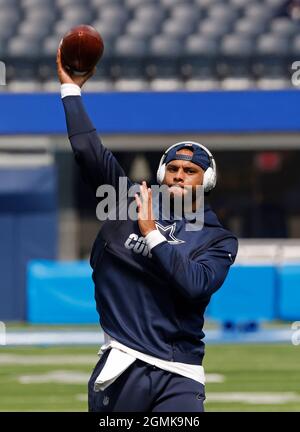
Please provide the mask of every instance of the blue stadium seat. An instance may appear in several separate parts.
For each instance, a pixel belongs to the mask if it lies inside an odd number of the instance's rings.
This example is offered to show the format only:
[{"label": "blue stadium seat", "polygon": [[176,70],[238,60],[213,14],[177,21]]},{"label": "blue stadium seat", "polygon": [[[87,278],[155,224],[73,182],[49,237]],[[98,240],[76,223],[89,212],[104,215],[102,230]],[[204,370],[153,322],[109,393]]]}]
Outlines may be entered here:
[{"label": "blue stadium seat", "polygon": [[47,8],[41,9],[39,9],[35,8],[31,10],[27,10],[25,17],[26,20],[35,23],[43,24],[47,25],[52,24],[57,20],[57,15],[56,10],[52,10]]},{"label": "blue stadium seat", "polygon": [[[6,38],[3,38],[2,34],[1,36],[1,30],[0,31],[0,58],[2,59],[6,58],[7,54],[6,43]],[[4,86],[0,86],[1,87],[3,87]],[[3,88],[0,89],[3,90]],[[1,27],[0,28],[1,29]]]},{"label": "blue stadium seat", "polygon": [[135,10],[135,18],[142,21],[143,22],[151,22],[155,25],[162,23],[162,22],[165,17],[165,12],[163,8],[160,7],[162,6],[156,5],[147,5],[145,6],[141,6]]},{"label": "blue stadium seat", "polygon": [[43,52],[45,56],[53,57],[56,56],[57,51],[61,38],[61,36],[56,34],[55,35],[51,35],[45,38],[44,42],[43,43]]},{"label": "blue stadium seat", "polygon": [[117,37],[122,33],[122,27],[117,26],[113,26],[105,21],[99,20],[92,22],[92,26],[100,33],[106,45],[107,40],[115,39]]},{"label": "blue stadium seat", "polygon": [[41,49],[39,42],[35,39],[27,39],[21,36],[16,36],[9,41],[8,46],[8,54],[13,57],[24,58],[36,58],[40,55]]},{"label": "blue stadium seat", "polygon": [[215,5],[219,4],[223,4],[223,0],[194,0],[194,3],[199,7],[204,10],[208,9]]},{"label": "blue stadium seat", "polygon": [[245,16],[254,18],[260,21],[268,21],[272,18],[273,14],[273,10],[265,4],[264,3],[258,4],[259,3],[255,4],[250,4],[245,10]]},{"label": "blue stadium seat", "polygon": [[41,23],[36,22],[32,23],[31,21],[25,21],[23,22],[22,22],[18,29],[18,34],[25,37],[30,39],[30,38],[38,40],[42,40],[45,37],[50,33],[51,27],[48,23],[48,25]]},{"label": "blue stadium seat", "polygon": [[174,18],[179,21],[179,20],[183,22],[196,24],[196,22],[200,19],[201,15],[201,11],[197,6],[186,4],[179,4],[173,6],[170,12],[171,13],[171,17]]},{"label": "blue stadium seat", "polygon": [[125,2],[126,7],[131,8],[135,8],[142,5],[150,5],[148,4],[153,3],[154,4],[159,2],[161,0],[124,0]]},{"label": "blue stadium seat", "polygon": [[147,65],[146,69],[148,74],[150,78],[162,77],[175,78],[179,76],[179,59],[183,51],[183,47],[180,39],[170,37],[166,35],[158,35],[153,38],[150,42],[149,51],[149,56],[147,59]]},{"label": "blue stadium seat", "polygon": [[86,0],[55,0],[56,6],[60,8],[70,8],[70,9],[79,5],[79,6],[86,7],[87,5],[87,4]]},{"label": "blue stadium seat", "polygon": [[96,9],[100,9],[106,6],[122,6],[123,4],[123,0],[90,0],[90,5]]},{"label": "blue stadium seat", "polygon": [[19,0],[0,0],[0,5],[1,9],[3,7],[9,6],[10,7],[18,8],[20,5]]},{"label": "blue stadium seat", "polygon": [[58,37],[62,38],[64,34],[66,34],[73,26],[74,28],[74,24],[64,20],[57,21],[53,28],[53,34]]},{"label": "blue stadium seat", "polygon": [[251,38],[243,37],[239,35],[235,34],[227,35],[223,38],[221,45],[221,54],[228,56],[236,56],[240,59],[243,57],[248,57],[252,55],[254,51],[255,47],[253,40]]},{"label": "blue stadium seat", "polygon": [[283,37],[291,37],[299,33],[300,28],[296,23],[292,21],[288,18],[275,18],[271,23],[270,29],[272,33],[276,34]]},{"label": "blue stadium seat", "polygon": [[114,5],[107,5],[99,10],[99,15],[98,15],[102,22],[103,21],[104,21],[109,25],[123,28],[126,23],[128,19],[129,15],[128,11],[122,7],[117,5],[113,6]]},{"label": "blue stadium seat", "polygon": [[265,34],[259,37],[257,43],[257,52],[262,55],[270,55],[278,57],[282,55],[286,55],[289,51],[290,44],[287,38],[279,36],[275,34],[269,33],[270,34]]},{"label": "blue stadium seat", "polygon": [[[245,47],[244,57],[251,58],[248,73],[250,80],[254,77],[261,79],[264,75],[288,78],[287,66],[293,51],[296,56],[299,52],[297,35],[299,26],[287,18],[278,17],[279,6],[283,4],[283,0],[109,0],[0,0],[0,36],[2,56],[17,58],[25,45],[35,49],[38,40],[37,52],[27,53],[28,62],[37,61],[44,67],[43,60],[47,64],[56,53],[57,43],[63,35],[75,25],[83,23],[93,25],[104,36],[105,52],[101,65],[105,77],[113,70],[113,77],[117,68],[112,65],[122,65],[121,71],[127,74],[124,65],[125,56],[119,53],[120,42],[118,38],[123,37],[149,44],[150,52],[149,57],[143,66],[135,69],[140,71],[142,79],[160,75],[166,77],[168,70],[173,78],[175,72],[184,77],[212,73],[213,81],[218,74],[222,80],[229,73],[236,75],[240,60],[239,47]],[[203,41],[207,41],[213,52],[210,56],[203,46]],[[255,55],[250,55],[253,40],[257,40]],[[218,43],[221,53],[217,54],[215,48]],[[26,42],[15,42],[19,38],[24,38]],[[45,72],[40,79],[45,79]],[[200,45],[196,48],[197,40]],[[185,45],[186,51],[182,50]]]},{"label": "blue stadium seat", "polygon": [[292,50],[292,54],[297,55],[295,56],[300,56],[300,35],[299,35],[295,37],[293,41]]},{"label": "blue stadium seat", "polygon": [[196,35],[191,35],[186,41],[185,48],[185,52],[189,55],[197,56],[206,55],[216,56],[218,54],[219,50],[218,44],[214,39],[198,34],[194,34]]},{"label": "blue stadium seat", "polygon": [[277,9],[280,7],[284,6],[282,5],[287,1],[285,0],[264,0],[267,5],[272,8]]},{"label": "blue stadium seat", "polygon": [[182,67],[182,72],[186,79],[207,77],[211,79],[216,78],[216,72],[217,56],[219,52],[219,45],[216,40],[199,34],[188,37],[185,44],[185,54],[182,60],[181,69]]},{"label": "blue stadium seat", "polygon": [[153,38],[150,45],[150,54],[154,55],[172,57],[177,57],[181,54],[182,50],[182,46],[180,40],[170,37],[166,35],[158,35]]},{"label": "blue stadium seat", "polygon": [[209,38],[217,39],[223,36],[228,33],[231,29],[232,28],[232,24],[228,22],[224,21],[217,20],[210,18],[208,18],[202,21],[201,21],[198,27],[198,32],[203,35]]},{"label": "blue stadium seat", "polygon": [[13,7],[11,7],[5,6],[1,8],[0,19],[0,23],[5,23],[7,26],[8,24],[14,26],[19,22],[20,18],[20,14],[18,10]]},{"label": "blue stadium seat", "polygon": [[50,8],[54,6],[55,2],[55,0],[21,0],[22,8],[26,9],[41,8],[46,8],[44,7]]},{"label": "blue stadium seat", "polygon": [[146,56],[147,54],[147,43],[143,40],[128,36],[121,36],[116,42],[114,51],[114,55],[124,57],[131,57],[142,58]]},{"label": "blue stadium seat", "polygon": [[5,20],[5,18],[3,19],[0,14],[0,30],[1,46],[5,42],[11,37],[15,35],[16,31],[16,30],[15,26]]},{"label": "blue stadium seat", "polygon": [[145,21],[145,22],[134,19],[130,21],[127,25],[126,29],[126,33],[131,36],[138,38],[143,38],[143,39],[151,37],[157,34],[160,27],[160,23],[155,25],[150,21]]},{"label": "blue stadium seat", "polygon": [[223,38],[220,47],[220,55],[218,67],[218,71],[221,78],[232,77],[247,77],[251,68],[251,57],[254,52],[255,48],[254,42],[251,38],[243,37],[239,35],[235,34],[227,35]]},{"label": "blue stadium seat", "polygon": [[290,66],[289,63],[290,56],[292,49],[288,38],[269,33],[263,35],[258,38],[256,50],[256,58],[253,67],[254,74],[258,77],[286,77]]},{"label": "blue stadium seat", "polygon": [[114,57],[112,61],[111,71],[114,79],[125,78],[137,78],[143,76],[144,72],[144,60],[147,53],[147,43],[144,39],[139,39],[129,36],[122,36],[117,39],[114,49]]},{"label": "blue stadium seat", "polygon": [[175,19],[171,18],[163,22],[162,33],[169,36],[173,38],[183,38],[189,35],[193,32],[193,30],[195,27],[194,21],[192,21],[188,24],[185,23],[187,22],[182,23],[179,18]]},{"label": "blue stadium seat", "polygon": [[161,5],[167,8],[173,8],[174,6],[181,5],[193,5],[193,0],[160,0]]},{"label": "blue stadium seat", "polygon": [[253,4],[257,2],[257,0],[229,0],[229,4],[236,8],[240,8],[244,9],[247,5],[248,7],[251,2],[253,3]]},{"label": "blue stadium seat", "polygon": [[239,14],[238,13],[237,9],[228,7],[228,5],[220,4],[213,6],[209,9],[208,14],[208,16],[216,20],[232,23],[237,19]]},{"label": "blue stadium seat", "polygon": [[70,25],[87,24],[91,22],[92,19],[93,21],[94,16],[91,10],[83,7],[74,7],[70,8],[67,8],[63,11],[62,18],[64,20],[70,24]]},{"label": "blue stadium seat", "polygon": [[254,19],[250,17],[246,18],[243,18],[237,21],[235,25],[235,31],[236,33],[241,35],[242,36],[255,37],[264,33],[267,27],[265,22]]}]

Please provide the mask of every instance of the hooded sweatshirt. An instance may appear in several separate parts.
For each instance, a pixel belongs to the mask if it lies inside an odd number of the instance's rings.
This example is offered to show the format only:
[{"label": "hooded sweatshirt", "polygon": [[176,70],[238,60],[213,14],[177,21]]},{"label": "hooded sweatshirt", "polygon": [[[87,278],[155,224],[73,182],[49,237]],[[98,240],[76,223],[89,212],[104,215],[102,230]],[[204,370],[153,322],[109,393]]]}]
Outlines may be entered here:
[{"label": "hooded sweatshirt", "polygon": [[[165,360],[197,365],[202,364],[204,354],[203,329],[205,310],[213,294],[221,287],[236,256],[238,245],[236,237],[222,226],[212,209],[206,204],[204,210],[204,220],[203,229],[189,232],[186,228],[187,219],[176,220],[170,215],[168,219],[160,217],[156,222],[157,229],[166,239],[149,250],[145,238],[141,235],[137,220],[107,220],[103,223],[93,246],[90,259],[95,287],[95,298],[101,326],[107,335],[134,350]],[[68,96],[63,98],[68,134],[75,157],[83,176],[95,195],[99,185],[108,184],[114,186],[118,197],[119,177],[125,177],[128,189],[132,185],[112,153],[103,146],[94,127],[86,113],[80,96]],[[128,205],[135,199],[128,198]]]}]

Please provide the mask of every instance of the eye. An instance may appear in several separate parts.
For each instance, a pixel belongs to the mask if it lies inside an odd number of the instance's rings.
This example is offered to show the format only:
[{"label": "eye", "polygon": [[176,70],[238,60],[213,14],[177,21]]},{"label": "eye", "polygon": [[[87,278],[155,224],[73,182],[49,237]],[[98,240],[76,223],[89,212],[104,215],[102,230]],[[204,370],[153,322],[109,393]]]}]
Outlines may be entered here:
[{"label": "eye", "polygon": [[168,166],[167,169],[168,171],[172,172],[176,171],[176,168],[173,166]]}]

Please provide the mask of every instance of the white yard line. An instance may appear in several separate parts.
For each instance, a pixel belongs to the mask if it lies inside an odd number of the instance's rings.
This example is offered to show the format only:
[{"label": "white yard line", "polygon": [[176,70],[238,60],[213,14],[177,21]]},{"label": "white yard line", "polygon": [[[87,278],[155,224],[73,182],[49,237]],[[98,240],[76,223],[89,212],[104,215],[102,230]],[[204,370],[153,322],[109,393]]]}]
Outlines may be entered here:
[{"label": "white yard line", "polygon": [[[258,404],[264,404],[268,405],[292,403],[300,403],[300,395],[294,392],[220,392],[209,392],[207,395],[207,401],[218,403],[237,403],[257,405]],[[22,384],[42,384],[46,383],[67,384],[86,384],[91,374],[80,371],[55,370],[42,374],[35,374],[21,375],[17,377],[18,382]],[[70,362],[70,364],[84,364],[87,359],[90,363],[91,357],[89,356],[79,356],[82,358],[71,358],[67,356],[51,356],[56,358],[54,363],[49,362],[49,357],[42,360],[46,362],[41,362],[41,357],[39,363],[42,364],[59,364],[65,363],[67,361],[61,362],[61,358],[67,358]],[[217,374],[207,374],[206,378],[208,382],[220,383],[224,382],[225,378],[223,375]],[[84,395],[77,395],[76,398],[80,400],[85,400],[86,396]],[[26,364],[33,364],[31,355],[31,361]]]},{"label": "white yard line", "polygon": [[[74,383],[86,383],[90,376],[90,374],[79,371],[54,370],[54,371],[47,372],[42,374],[37,374],[21,375],[17,378],[19,382],[23,384],[52,382],[73,384]],[[224,381],[224,376],[217,374],[207,374],[206,379],[207,382],[220,383]]]},{"label": "white yard line", "polygon": [[[70,330],[66,331],[60,330],[55,331],[53,330],[44,331],[34,330],[13,331],[9,330],[6,331],[6,346],[51,345],[100,345],[104,343],[104,338],[103,333],[100,329],[98,330],[83,331],[79,330]],[[287,342],[291,343],[292,330],[285,327],[273,329],[264,329],[257,332],[250,333],[242,332],[224,332],[220,329],[209,329],[205,331],[206,335],[205,341],[211,343],[236,343]]]},{"label": "white yard line", "polygon": [[45,331],[41,332],[37,331],[27,331],[13,332],[7,331],[6,336],[6,345],[10,346],[17,345],[25,346],[30,345],[95,345],[99,345],[104,343],[104,338],[103,334],[99,331]]},{"label": "white yard line", "polygon": [[274,392],[211,392],[207,394],[207,399],[209,402],[226,403],[230,403],[235,402],[235,403],[258,404],[282,404],[294,402],[300,402],[300,395],[294,392],[282,392],[278,393]]},{"label": "white yard line", "polygon": [[48,383],[67,384],[87,384],[88,381],[91,374],[77,371],[74,372],[72,371],[56,370],[58,371],[53,371],[42,374],[38,374],[22,375],[18,377],[18,381],[22,384],[33,384],[31,383],[40,384]]},{"label": "white yard line", "polygon": [[223,383],[225,380],[225,376],[221,374],[212,373],[208,374],[209,373],[205,374],[206,379],[206,383]]},{"label": "white yard line", "polygon": [[94,356],[88,355],[49,355],[45,353],[44,355],[36,355],[4,354],[0,354],[0,364],[3,365],[7,364],[8,365],[16,364],[25,365],[68,365],[66,364],[73,365],[84,364],[91,365],[95,365],[99,358],[97,355],[97,348]]},{"label": "white yard line", "polygon": [[[216,393],[212,392],[207,395],[206,403],[214,402],[225,403],[239,402],[241,403],[253,405],[259,405],[263,404],[268,405],[278,405],[300,401],[300,396],[297,394],[292,392],[288,393],[224,393]],[[86,402],[88,398],[87,394],[81,394],[75,395],[75,399],[82,402]]]}]

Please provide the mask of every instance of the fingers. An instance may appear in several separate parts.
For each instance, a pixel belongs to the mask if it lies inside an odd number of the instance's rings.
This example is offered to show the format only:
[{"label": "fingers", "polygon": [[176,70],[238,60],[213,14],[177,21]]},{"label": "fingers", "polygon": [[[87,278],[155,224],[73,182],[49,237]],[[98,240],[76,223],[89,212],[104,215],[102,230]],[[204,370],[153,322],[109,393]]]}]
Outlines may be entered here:
[{"label": "fingers", "polygon": [[140,198],[138,194],[136,192],[135,196],[135,200],[137,205],[138,211],[139,212],[140,212],[142,205],[141,199]]},{"label": "fingers", "polygon": [[59,79],[61,83],[73,83],[79,85],[81,88],[85,82],[96,73],[96,67],[86,73],[85,75],[81,76],[77,76],[70,71],[67,71],[65,67],[64,67],[62,63],[61,50],[61,45],[62,41],[61,41],[58,48],[56,57],[57,71]]},{"label": "fingers", "polygon": [[57,53],[56,60],[58,76],[61,82],[61,83],[65,82],[68,77],[66,72],[63,67],[61,57],[61,51],[60,44],[57,51]]},{"label": "fingers", "polygon": [[135,196],[139,214],[139,218],[143,220],[154,220],[152,206],[152,193],[151,189],[147,187],[147,184],[144,180],[140,186],[140,197],[136,194]]},{"label": "fingers", "polygon": [[56,62],[58,70],[60,71],[61,67],[62,67],[61,62],[61,53],[60,46],[57,51]]},{"label": "fingers", "polygon": [[97,69],[96,66],[89,72],[88,77],[88,78],[92,77],[96,72]]},{"label": "fingers", "polygon": [[93,76],[96,71],[96,67],[93,68],[93,69],[89,71],[84,75],[79,78],[76,79],[78,80],[77,84],[81,86],[80,87],[90,78]]},{"label": "fingers", "polygon": [[61,83],[61,84],[66,83],[75,83],[71,76],[69,74],[66,70],[62,63],[61,50],[61,42],[60,44],[57,51],[56,61],[57,67],[57,71],[58,77]]}]

